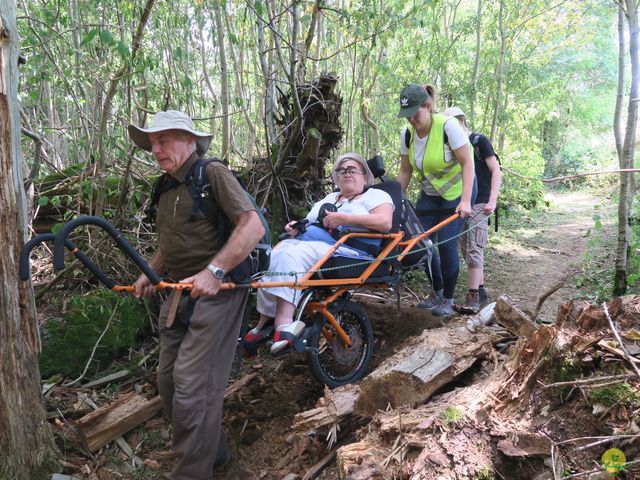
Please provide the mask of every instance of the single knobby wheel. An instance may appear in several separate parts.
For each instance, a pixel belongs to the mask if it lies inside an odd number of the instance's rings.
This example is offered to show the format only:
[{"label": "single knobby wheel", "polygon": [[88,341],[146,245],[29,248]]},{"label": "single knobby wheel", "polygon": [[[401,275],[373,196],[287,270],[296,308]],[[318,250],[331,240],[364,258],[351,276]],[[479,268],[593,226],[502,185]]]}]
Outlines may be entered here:
[{"label": "single knobby wheel", "polygon": [[324,317],[318,316],[317,322],[308,340],[308,347],[307,356],[310,368],[315,377],[330,388],[336,387],[357,381],[364,376],[372,354],[373,342],[373,332],[371,324],[365,312],[358,304],[348,301],[335,317],[339,324],[349,337],[352,343],[351,347],[347,348],[335,330]]}]

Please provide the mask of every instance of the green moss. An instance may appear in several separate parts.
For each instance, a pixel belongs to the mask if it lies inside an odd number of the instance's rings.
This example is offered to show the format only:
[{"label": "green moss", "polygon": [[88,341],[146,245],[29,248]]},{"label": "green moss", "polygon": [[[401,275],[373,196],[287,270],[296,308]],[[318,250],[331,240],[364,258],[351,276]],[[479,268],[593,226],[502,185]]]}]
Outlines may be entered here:
[{"label": "green moss", "polygon": [[461,420],[465,419],[465,415],[459,408],[454,406],[451,406],[446,408],[443,412],[441,412],[439,416],[446,425],[458,424]]},{"label": "green moss", "polygon": [[589,393],[589,400],[594,404],[598,404],[606,406],[612,406],[617,404],[626,407],[630,407],[640,403],[640,392],[629,384],[625,383],[621,383],[592,389]]},{"label": "green moss", "polygon": [[94,346],[110,321],[109,327],[100,341],[93,357],[91,368],[104,369],[123,350],[135,345],[137,338],[146,325],[146,313],[141,303],[133,298],[116,295],[106,290],[99,290],[84,296],[76,295],[72,296],[70,309],[62,320],[48,320],[43,327],[44,336],[43,349],[39,360],[41,373],[44,379],[56,373],[72,377],[81,374],[92,353]]},{"label": "green moss", "polygon": [[495,479],[495,475],[492,467],[488,466],[485,466],[474,476],[474,480],[493,480]]}]

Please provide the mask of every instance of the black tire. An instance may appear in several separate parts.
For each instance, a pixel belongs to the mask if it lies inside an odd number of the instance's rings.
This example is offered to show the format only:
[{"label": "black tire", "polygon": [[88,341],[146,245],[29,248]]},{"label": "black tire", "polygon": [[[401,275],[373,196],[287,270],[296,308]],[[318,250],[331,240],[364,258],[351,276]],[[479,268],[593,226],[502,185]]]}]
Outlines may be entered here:
[{"label": "black tire", "polygon": [[327,327],[331,332],[333,329],[326,319],[320,314],[316,314],[316,322],[308,340],[307,358],[313,375],[320,381],[332,389],[339,386],[348,384],[358,380],[364,376],[372,355],[373,343],[373,330],[370,322],[362,307],[348,300],[339,313],[335,316],[341,326],[349,336],[352,342],[352,351],[345,349],[342,341],[336,333],[330,342],[322,334],[322,327]]}]

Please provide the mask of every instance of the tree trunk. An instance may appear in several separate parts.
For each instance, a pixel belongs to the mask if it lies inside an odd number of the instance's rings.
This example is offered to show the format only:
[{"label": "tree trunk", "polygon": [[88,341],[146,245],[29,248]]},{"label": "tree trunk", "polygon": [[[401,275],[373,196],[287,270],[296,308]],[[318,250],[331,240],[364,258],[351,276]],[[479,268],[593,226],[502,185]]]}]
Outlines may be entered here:
[{"label": "tree trunk", "polygon": [[218,59],[220,66],[221,88],[222,126],[222,143],[220,155],[223,160],[228,160],[229,152],[231,125],[230,127],[229,104],[229,93],[228,70],[226,58],[225,41],[225,32],[223,26],[222,16],[223,14],[220,0],[215,0],[213,3],[215,14],[215,20],[218,48]]},{"label": "tree trunk", "polygon": [[99,216],[102,215],[106,198],[105,173],[105,149],[104,140],[106,136],[107,123],[112,111],[112,101],[115,95],[120,81],[130,70],[140,46],[146,25],[155,0],[147,0],[134,36],[131,47],[131,53],[130,62],[123,61],[123,65],[115,74],[109,83],[109,87],[102,106],[99,124],[98,136],[97,140],[98,144],[98,156],[94,171],[92,176],[97,177],[97,197],[95,211],[95,215]]},{"label": "tree trunk", "polygon": [[498,68],[496,73],[497,81],[497,90],[494,109],[494,113],[491,131],[490,140],[492,144],[494,144],[497,131],[498,121],[500,113],[500,108],[502,100],[502,93],[504,70],[504,65],[506,45],[506,33],[504,23],[504,0],[500,0],[499,19],[500,43],[500,55]]},{"label": "tree trunk", "polygon": [[22,176],[19,151],[20,133],[17,92],[19,47],[16,21],[15,2],[11,0],[0,0],[0,203],[3,207],[0,211],[0,241],[5,251],[0,257],[0,382],[0,479],[35,479],[46,478],[55,465],[55,446],[47,423],[40,391],[40,375],[37,360],[39,344],[34,298],[30,285],[18,279],[19,254],[26,237],[26,200],[22,184]]},{"label": "tree trunk", "polygon": [[[244,65],[242,61],[242,54],[240,50],[240,60],[236,54],[236,46],[230,41],[228,48],[229,55],[232,61],[236,80],[235,93],[237,97],[242,102],[241,107],[243,116],[245,120],[248,133],[248,137],[246,143],[246,151],[245,158],[250,159],[253,157],[253,149],[255,145],[260,151],[255,132],[257,130],[250,114],[251,101],[246,95],[243,82],[243,77]],[[229,15],[224,15],[226,29],[229,31],[234,27],[230,24]]]},{"label": "tree trunk", "polygon": [[[374,70],[373,74],[367,76],[371,76],[371,79],[366,87],[361,88],[360,108],[361,118],[371,129],[371,134],[372,138],[370,144],[371,146],[368,157],[381,153],[380,140],[380,134],[378,125],[371,117],[369,113],[369,109],[371,93],[375,85],[378,73],[378,71]],[[384,45],[381,44],[376,61],[378,65],[381,64],[384,54]],[[364,72],[368,70],[369,62],[368,60],[369,54],[367,54],[367,61],[363,63],[363,70],[362,77],[364,77]],[[375,45],[375,37],[374,38],[370,52],[371,54]]]},{"label": "tree trunk", "polygon": [[[635,153],[636,132],[638,111],[638,96],[640,92],[640,69],[638,51],[639,41],[637,4],[635,0],[626,0],[626,13],[629,31],[629,51],[631,63],[631,85],[628,106],[628,112],[622,159],[620,168],[633,168]],[[621,295],[627,292],[627,274],[629,239],[629,215],[631,196],[632,173],[624,172],[620,174],[620,190],[618,212],[618,239],[617,243],[613,295]]]},{"label": "tree trunk", "polygon": [[618,78],[616,100],[613,127],[617,154],[620,166],[623,164],[623,139],[621,117],[624,100],[625,72],[625,60],[626,52],[624,36],[624,11],[622,5],[618,3]]},{"label": "tree trunk", "polygon": [[471,95],[469,117],[468,125],[472,126],[474,125],[475,107],[475,100],[477,93],[477,85],[481,52],[481,24],[482,4],[482,0],[478,0],[476,31],[476,44],[474,65],[471,82]]}]

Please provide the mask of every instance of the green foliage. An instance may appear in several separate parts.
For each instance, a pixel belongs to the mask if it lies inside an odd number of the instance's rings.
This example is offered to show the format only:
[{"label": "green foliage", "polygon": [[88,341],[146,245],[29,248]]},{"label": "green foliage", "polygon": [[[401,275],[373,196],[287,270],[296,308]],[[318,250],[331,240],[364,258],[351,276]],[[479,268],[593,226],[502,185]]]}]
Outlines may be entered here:
[{"label": "green foliage", "polygon": [[[615,237],[606,234],[602,226],[602,216],[605,215],[600,206],[594,206],[593,221],[594,221],[593,228],[586,231],[587,245],[580,273],[574,279],[576,286],[586,293],[589,300],[594,301],[599,303],[610,297],[610,293],[612,290],[613,268],[614,266],[611,252],[614,252]],[[603,255],[603,252],[609,252],[609,255]]]},{"label": "green foliage", "polygon": [[480,471],[476,473],[474,477],[473,476],[474,480],[493,480],[496,478],[495,475],[493,468],[490,466],[484,466]]},{"label": "green foliage", "polygon": [[609,407],[616,405],[624,407],[632,407],[638,405],[640,402],[640,392],[628,383],[621,383],[602,387],[594,388],[589,391],[589,399],[592,404],[597,404]]},{"label": "green foliage", "polygon": [[448,406],[445,410],[441,412],[439,416],[443,423],[448,426],[457,425],[463,421],[466,417],[460,408],[453,406]]},{"label": "green foliage", "polygon": [[[91,173],[96,162],[98,137],[105,148],[105,169],[108,203],[118,199],[125,175],[129,176],[130,196],[140,197],[144,178],[157,168],[148,154],[132,150],[124,127],[128,122],[149,124],[148,112],[171,108],[189,112],[199,130],[220,132],[220,92],[223,74],[229,82],[233,164],[240,169],[254,156],[275,159],[286,128],[282,102],[274,107],[275,138],[266,139],[267,92],[288,95],[292,75],[288,65],[305,66],[303,82],[312,81],[312,74],[323,71],[335,72],[342,99],[343,150],[356,150],[368,156],[379,152],[386,160],[387,171],[392,177],[398,173],[400,132],[406,121],[396,117],[399,90],[408,82],[431,83],[437,87],[439,110],[455,103],[466,111],[472,129],[491,136],[505,167],[501,203],[531,209],[542,207],[542,183],[517,176],[537,178],[610,166],[612,159],[610,133],[616,85],[615,8],[598,0],[571,0],[551,5],[547,2],[482,2],[483,9],[478,19],[477,3],[448,0],[417,3],[403,0],[331,2],[324,7],[305,59],[298,47],[294,63],[291,45],[302,46],[311,27],[312,5],[272,4],[259,0],[247,2],[221,2],[226,22],[227,70],[219,62],[213,3],[177,0],[168,4],[154,3],[150,22],[133,59],[131,42],[142,14],[142,4],[96,0],[68,3],[27,1],[18,3],[20,45],[29,62],[21,66],[21,103],[29,128],[43,137],[48,161],[40,165],[44,175],[72,163],[88,174],[67,191],[57,191],[52,186],[70,175],[35,183],[40,193],[40,206],[59,206],[86,213],[87,200],[93,201],[98,182]],[[108,108],[102,104],[115,74],[123,65],[128,67]],[[261,178],[257,186],[259,200],[275,198],[273,179]],[[26,162],[34,162],[34,142],[24,135],[22,146]],[[288,212],[273,203],[276,224],[283,224]],[[223,137],[216,132],[209,153],[219,154]],[[298,38],[293,38],[291,12],[298,11]],[[499,17],[503,3],[504,50],[500,42]],[[101,111],[107,112],[105,133],[98,133]],[[376,125],[375,131],[360,112],[363,108]],[[420,187],[414,181],[409,188],[414,199]],[[503,78],[496,75],[502,52]],[[476,53],[476,28],[480,29],[481,42]],[[478,76],[472,84],[477,56]]]},{"label": "green foliage", "polygon": [[632,210],[632,214],[629,220],[630,224],[629,261],[627,275],[628,289],[627,294],[636,294],[640,293],[640,255],[637,254],[640,252],[640,203],[634,198],[634,205]]},{"label": "green foliage", "polygon": [[80,374],[91,357],[92,351],[100,336],[105,332],[96,349],[89,372],[107,368],[110,362],[125,349],[135,345],[136,341],[146,325],[146,314],[140,302],[130,297],[118,296],[106,290],[97,290],[87,295],[72,295],[69,310],[61,320],[53,319],[46,322],[43,327],[44,336],[43,349],[39,360],[40,368],[43,378],[56,374],[74,377]]}]

